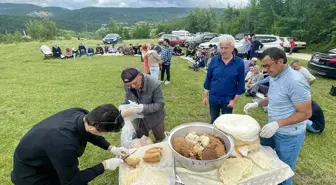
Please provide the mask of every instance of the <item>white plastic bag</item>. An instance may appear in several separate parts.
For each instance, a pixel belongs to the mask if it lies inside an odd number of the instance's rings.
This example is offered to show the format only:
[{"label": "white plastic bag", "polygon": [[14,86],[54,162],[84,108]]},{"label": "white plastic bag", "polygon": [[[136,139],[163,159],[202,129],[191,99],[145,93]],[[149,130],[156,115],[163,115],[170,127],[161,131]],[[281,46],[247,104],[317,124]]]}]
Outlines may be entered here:
[{"label": "white plastic bag", "polygon": [[[132,117],[126,118],[124,118],[125,123],[122,129],[121,134],[121,146],[122,146],[126,148],[131,148],[131,142],[135,137],[136,139],[136,133],[132,123],[132,119],[133,120],[137,118],[142,118],[145,116],[137,114],[134,114],[130,116]],[[124,110],[126,110],[132,106],[132,104],[123,104],[125,105],[121,105],[117,108],[121,111]]]},{"label": "white plastic bag", "polygon": [[126,148],[131,148],[131,146],[130,145],[133,139],[136,138],[136,133],[131,121],[129,120],[125,120],[125,123],[122,129],[121,134],[121,146],[122,146]]}]

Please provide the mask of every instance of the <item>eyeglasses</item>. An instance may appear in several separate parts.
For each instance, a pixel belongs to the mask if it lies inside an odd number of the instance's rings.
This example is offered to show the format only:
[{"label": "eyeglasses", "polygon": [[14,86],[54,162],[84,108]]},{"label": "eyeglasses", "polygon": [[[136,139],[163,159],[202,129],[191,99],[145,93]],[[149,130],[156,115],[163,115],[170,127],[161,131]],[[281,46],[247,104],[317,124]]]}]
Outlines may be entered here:
[{"label": "eyeglasses", "polygon": [[278,62],[272,62],[274,63],[263,65],[261,65],[263,68],[268,69],[273,65]]}]

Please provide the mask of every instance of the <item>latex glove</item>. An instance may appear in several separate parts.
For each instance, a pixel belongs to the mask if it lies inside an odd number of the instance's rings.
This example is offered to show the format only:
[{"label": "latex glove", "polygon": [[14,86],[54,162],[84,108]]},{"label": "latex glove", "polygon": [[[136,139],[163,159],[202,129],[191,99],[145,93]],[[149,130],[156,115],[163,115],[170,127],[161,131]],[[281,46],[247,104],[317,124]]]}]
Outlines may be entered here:
[{"label": "latex glove", "polygon": [[258,102],[253,102],[255,103],[249,103],[245,105],[244,110],[245,113],[248,114],[248,110],[250,109],[254,109],[258,108]]},{"label": "latex glove", "polygon": [[130,100],[127,101],[132,105],[136,105],[137,103]]},{"label": "latex glove", "polygon": [[135,104],[130,108],[133,113],[137,114],[142,113],[143,109],[144,109],[144,105],[142,104]]},{"label": "latex glove", "polygon": [[104,166],[105,170],[114,170],[118,167],[124,162],[122,159],[118,158],[113,158],[103,161]]},{"label": "latex glove", "polygon": [[118,156],[125,156],[129,154],[129,150],[123,147],[117,147],[113,146],[110,151],[115,155]]},{"label": "latex glove", "polygon": [[279,128],[279,126],[277,122],[275,121],[270,123],[269,123],[264,126],[261,130],[260,136],[265,138],[269,138],[273,136]]}]

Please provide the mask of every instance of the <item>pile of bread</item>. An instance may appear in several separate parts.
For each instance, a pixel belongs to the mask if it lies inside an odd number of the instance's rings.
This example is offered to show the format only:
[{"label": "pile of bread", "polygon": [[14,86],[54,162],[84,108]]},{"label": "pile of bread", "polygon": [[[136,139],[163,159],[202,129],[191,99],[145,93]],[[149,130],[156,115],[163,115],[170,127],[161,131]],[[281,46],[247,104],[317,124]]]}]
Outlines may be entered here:
[{"label": "pile of bread", "polygon": [[[153,147],[147,150],[146,151],[143,157],[143,159],[145,162],[154,163],[159,162],[161,160],[163,153],[163,148],[161,147]],[[130,166],[134,167],[138,165],[140,163],[141,159],[142,158],[135,156],[137,155],[129,155],[124,159],[126,163]]]}]

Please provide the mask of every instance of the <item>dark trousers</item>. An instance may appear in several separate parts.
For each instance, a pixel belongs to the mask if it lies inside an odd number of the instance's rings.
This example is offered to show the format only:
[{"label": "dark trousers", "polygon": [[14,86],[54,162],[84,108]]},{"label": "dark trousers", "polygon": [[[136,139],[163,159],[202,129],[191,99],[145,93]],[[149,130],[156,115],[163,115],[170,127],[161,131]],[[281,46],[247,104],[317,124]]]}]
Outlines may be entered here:
[{"label": "dark trousers", "polygon": [[161,72],[161,81],[165,80],[164,79],[164,76],[166,72],[167,76],[166,80],[169,81],[170,81],[170,65],[162,65]]},{"label": "dark trousers", "polygon": [[[157,141],[161,141],[166,137],[164,132],[165,130],[164,120],[162,120],[162,123],[161,123],[155,127],[151,129],[156,140]],[[142,126],[135,126],[135,130],[136,132],[137,138],[141,138],[143,135],[148,136],[149,134],[150,129],[143,123],[142,122]]]},{"label": "dark trousers", "polygon": [[232,108],[227,107],[228,103],[217,104],[210,101],[209,100],[210,109],[211,123],[212,125],[214,121],[218,118],[220,114],[220,109],[222,113],[223,114],[232,114],[233,110]]}]

